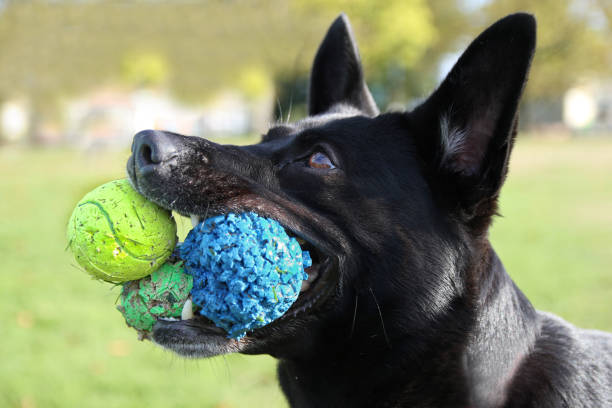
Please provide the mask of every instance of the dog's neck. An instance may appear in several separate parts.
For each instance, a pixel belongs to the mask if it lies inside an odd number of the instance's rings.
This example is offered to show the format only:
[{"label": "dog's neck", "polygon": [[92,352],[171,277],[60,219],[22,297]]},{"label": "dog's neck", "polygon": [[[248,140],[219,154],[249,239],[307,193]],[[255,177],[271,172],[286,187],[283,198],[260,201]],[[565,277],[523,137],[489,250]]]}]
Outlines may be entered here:
[{"label": "dog's neck", "polygon": [[481,267],[475,267],[473,272],[481,275],[476,288],[472,287],[467,300],[456,305],[457,310],[468,305],[466,310],[458,310],[456,319],[464,322],[425,340],[421,333],[403,333],[387,320],[388,340],[381,337],[347,339],[345,330],[330,330],[320,349],[305,357],[280,360],[279,375],[282,387],[292,406],[300,406],[298,402],[315,407],[319,401],[326,401],[325,406],[393,406],[398,403],[411,406],[459,406],[494,407],[503,404],[507,390],[511,387],[513,376],[535,340],[537,328],[535,310],[509,277],[499,259],[488,243],[480,263]]},{"label": "dog's neck", "polygon": [[515,374],[535,342],[538,332],[537,313],[529,301],[517,287],[506,272],[499,258],[487,242],[488,266],[481,274],[476,294],[475,315],[476,319],[472,339],[468,344],[464,356],[465,372],[471,393],[469,405],[477,407],[489,407],[502,406]]}]

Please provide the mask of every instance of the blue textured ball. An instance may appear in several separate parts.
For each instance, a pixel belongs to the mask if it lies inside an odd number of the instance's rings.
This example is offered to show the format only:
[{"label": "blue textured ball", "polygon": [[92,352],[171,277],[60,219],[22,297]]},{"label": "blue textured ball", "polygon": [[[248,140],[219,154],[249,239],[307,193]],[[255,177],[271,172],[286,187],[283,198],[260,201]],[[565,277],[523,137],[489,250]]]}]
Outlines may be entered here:
[{"label": "blue textured ball", "polygon": [[297,299],[303,280],[308,279],[304,269],[312,265],[309,253],[301,249],[296,239],[289,237],[283,227],[276,221],[250,213],[230,214],[208,218],[191,230],[180,248],[180,256],[185,262],[185,272],[193,276],[192,301],[201,308],[200,314],[210,319],[218,326],[226,330],[231,338],[241,338],[248,331],[264,326],[283,315]]}]

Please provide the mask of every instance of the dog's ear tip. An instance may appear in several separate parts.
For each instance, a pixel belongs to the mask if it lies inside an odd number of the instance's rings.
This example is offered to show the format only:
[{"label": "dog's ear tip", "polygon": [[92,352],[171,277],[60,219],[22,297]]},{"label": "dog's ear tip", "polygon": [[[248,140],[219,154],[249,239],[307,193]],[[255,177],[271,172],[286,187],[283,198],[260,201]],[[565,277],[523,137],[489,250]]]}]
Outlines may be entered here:
[{"label": "dog's ear tip", "polygon": [[502,19],[503,20],[512,20],[515,22],[521,22],[522,24],[534,26],[535,28],[536,23],[536,19],[534,15],[532,13],[524,12],[515,12],[517,13],[510,14]]},{"label": "dog's ear tip", "polygon": [[342,35],[346,36],[352,39],[353,37],[350,21],[346,13],[341,12],[338,16],[332,23],[329,29],[330,32],[342,33]]},{"label": "dog's ear tip", "polygon": [[535,16],[533,14],[526,12],[517,12],[506,16],[497,21],[493,26],[500,25],[517,27],[520,26],[523,28],[532,28],[534,31],[537,24]]},{"label": "dog's ear tip", "polygon": [[333,25],[340,25],[349,26],[350,24],[349,18],[345,12],[341,12],[337,17],[332,24]]},{"label": "dog's ear tip", "polygon": [[524,12],[511,14],[501,19],[490,28],[492,29],[496,29],[506,34],[512,33],[520,36],[530,43],[534,43],[537,29],[537,22],[535,16],[532,14]]},{"label": "dog's ear tip", "polygon": [[521,20],[523,24],[528,26],[534,30],[536,29],[537,24],[537,20],[534,14],[533,14],[526,12],[518,12],[520,13],[515,13],[516,18]]}]

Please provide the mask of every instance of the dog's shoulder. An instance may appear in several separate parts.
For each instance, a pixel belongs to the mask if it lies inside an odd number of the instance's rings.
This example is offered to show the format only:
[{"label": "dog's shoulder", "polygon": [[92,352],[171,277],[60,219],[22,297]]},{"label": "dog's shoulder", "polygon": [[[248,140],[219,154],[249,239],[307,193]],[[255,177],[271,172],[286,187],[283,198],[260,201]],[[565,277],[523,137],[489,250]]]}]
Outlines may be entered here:
[{"label": "dog's shoulder", "polygon": [[612,335],[596,330],[579,329],[557,316],[544,312],[538,312],[539,332],[531,351],[518,367],[508,394],[511,396],[506,407],[612,407]]},{"label": "dog's shoulder", "polygon": [[605,365],[610,371],[609,380],[612,381],[612,334],[596,330],[578,328],[559,317],[551,313],[538,311],[541,329],[540,336],[536,344],[536,351],[540,345],[549,348],[578,354],[573,362],[579,366],[592,362],[596,365]]}]

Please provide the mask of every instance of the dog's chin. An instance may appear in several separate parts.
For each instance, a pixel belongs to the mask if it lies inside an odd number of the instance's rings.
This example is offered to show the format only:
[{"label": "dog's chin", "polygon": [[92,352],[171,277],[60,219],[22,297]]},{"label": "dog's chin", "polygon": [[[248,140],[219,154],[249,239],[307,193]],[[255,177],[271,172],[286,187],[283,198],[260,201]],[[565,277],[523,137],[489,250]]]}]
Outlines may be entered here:
[{"label": "dog's chin", "polygon": [[181,356],[189,358],[206,358],[224,354],[242,351],[248,342],[246,338],[238,340],[228,338],[224,331],[209,323],[203,318],[198,317],[187,320],[177,321],[172,321],[158,320],[153,329],[151,340],[162,347],[172,351]]}]

